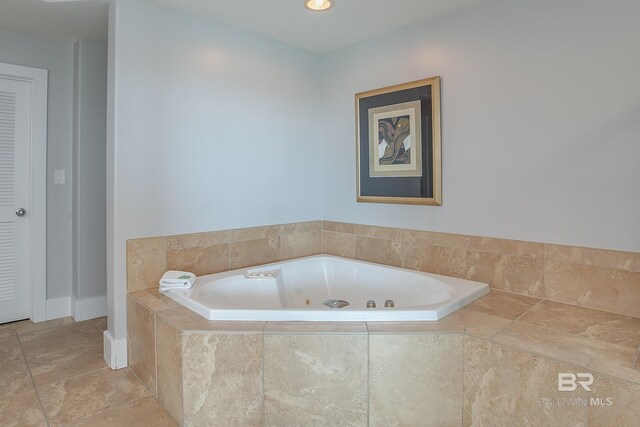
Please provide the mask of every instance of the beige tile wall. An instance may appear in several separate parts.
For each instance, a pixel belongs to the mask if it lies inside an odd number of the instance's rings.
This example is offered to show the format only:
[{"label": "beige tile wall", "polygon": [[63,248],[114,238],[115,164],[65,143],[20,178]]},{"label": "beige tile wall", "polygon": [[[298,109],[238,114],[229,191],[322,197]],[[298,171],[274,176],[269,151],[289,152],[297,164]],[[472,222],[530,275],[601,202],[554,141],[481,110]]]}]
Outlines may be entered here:
[{"label": "beige tile wall", "polygon": [[491,288],[553,301],[633,316],[640,317],[640,253],[576,247],[484,237],[410,230],[323,221],[323,252],[328,254],[468,279],[488,283]]},{"label": "beige tile wall", "polygon": [[179,423],[183,423],[183,386],[182,351],[183,347],[182,338],[182,332],[175,329],[165,320],[156,315],[156,336],[155,345],[156,361],[157,391],[156,395],[168,411]]},{"label": "beige tile wall", "polygon": [[154,393],[156,393],[156,358],[155,343],[156,335],[155,328],[156,316],[152,312],[129,296],[127,299],[127,325],[128,347],[128,364],[130,368],[147,387]]},{"label": "beige tile wall", "polygon": [[372,334],[369,339],[369,426],[407,425],[460,426],[462,421],[462,399],[463,373],[461,368],[463,361],[463,336],[459,334]]},{"label": "beige tile wall", "polygon": [[558,392],[558,372],[582,372],[578,367],[529,353],[518,351],[477,338],[466,336],[464,346],[463,426],[514,425],[512,426],[587,426],[587,406],[577,405],[553,406],[553,399],[586,397],[586,391],[566,392]]},{"label": "beige tile wall", "polygon": [[[458,332],[433,332],[418,328],[396,332],[357,331],[338,328],[269,328],[269,323],[263,333],[245,332],[180,332],[166,324],[156,330],[157,396],[180,424],[187,426],[209,425],[214,426],[242,425],[253,426],[308,425],[382,426],[397,425],[445,426],[523,425],[620,426],[634,425],[640,410],[640,385],[596,372],[592,393],[578,391],[567,393],[557,391],[558,372],[585,372],[583,367]],[[558,405],[556,398],[613,398],[612,406],[600,406],[578,403]],[[157,315],[156,326],[163,323]]]},{"label": "beige tile wall", "polygon": [[473,280],[487,283],[494,289],[580,306],[640,317],[640,253],[625,252],[464,235],[392,228],[325,221],[309,222],[131,240],[127,241],[127,274],[129,291],[156,287],[159,279],[166,270],[187,270],[202,275],[322,253]]},{"label": "beige tile wall", "polygon": [[183,333],[175,328],[160,316],[156,315],[153,308],[145,305],[131,296],[127,296],[128,367],[149,389],[158,398],[174,419],[183,424],[184,415],[183,404]]},{"label": "beige tile wall", "polygon": [[166,270],[190,271],[198,275],[205,275],[224,271],[322,253],[322,221],[309,222],[190,234],[129,240],[127,244],[127,287],[128,291],[157,287],[159,280]]},{"label": "beige tile wall", "polygon": [[366,333],[286,334],[268,333],[264,335],[264,426],[304,425],[321,425],[362,426],[367,424],[367,337]]},{"label": "beige tile wall", "polygon": [[184,426],[195,426],[215,425],[220,426],[262,426],[262,365],[263,353],[262,336],[258,334],[236,334],[190,333],[184,335],[182,345],[184,385]]},{"label": "beige tile wall", "polygon": [[[333,425],[336,419],[343,425],[422,425],[426,426],[493,425],[561,425],[584,426],[634,425],[640,406],[640,376],[632,367],[637,357],[640,319],[495,291],[438,322],[350,322],[208,322],[181,306],[170,307],[171,300],[156,292],[136,291],[129,294],[129,351],[132,372],[144,380],[175,419],[184,425]],[[557,387],[558,372],[591,372],[596,376],[592,393],[559,393]],[[539,400],[580,397],[613,398],[612,406],[564,405]]]}]

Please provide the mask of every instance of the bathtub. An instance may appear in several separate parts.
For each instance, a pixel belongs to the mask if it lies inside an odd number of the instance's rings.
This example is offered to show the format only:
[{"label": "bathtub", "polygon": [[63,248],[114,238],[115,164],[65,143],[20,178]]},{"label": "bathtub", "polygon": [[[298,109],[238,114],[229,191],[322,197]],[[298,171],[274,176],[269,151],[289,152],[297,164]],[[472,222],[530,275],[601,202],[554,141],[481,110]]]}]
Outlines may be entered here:
[{"label": "bathtub", "polygon": [[[489,292],[488,284],[327,255],[319,255],[198,277],[192,290],[169,290],[165,295],[209,320],[268,321],[431,321],[438,320]],[[340,306],[345,302],[349,304],[341,308],[330,308],[329,305]]]}]

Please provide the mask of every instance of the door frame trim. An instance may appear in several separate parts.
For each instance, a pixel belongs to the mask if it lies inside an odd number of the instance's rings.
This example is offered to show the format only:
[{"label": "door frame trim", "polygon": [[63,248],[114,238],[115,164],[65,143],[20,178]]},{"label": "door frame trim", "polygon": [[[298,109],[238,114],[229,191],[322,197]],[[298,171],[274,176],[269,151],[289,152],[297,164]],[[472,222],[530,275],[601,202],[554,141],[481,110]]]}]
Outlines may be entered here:
[{"label": "door frame trim", "polygon": [[29,252],[29,266],[30,317],[33,322],[46,321],[46,200],[47,166],[46,158],[47,144],[47,105],[48,83],[48,70],[4,63],[0,63],[0,77],[15,80],[27,82],[31,85],[31,130],[30,163]]}]

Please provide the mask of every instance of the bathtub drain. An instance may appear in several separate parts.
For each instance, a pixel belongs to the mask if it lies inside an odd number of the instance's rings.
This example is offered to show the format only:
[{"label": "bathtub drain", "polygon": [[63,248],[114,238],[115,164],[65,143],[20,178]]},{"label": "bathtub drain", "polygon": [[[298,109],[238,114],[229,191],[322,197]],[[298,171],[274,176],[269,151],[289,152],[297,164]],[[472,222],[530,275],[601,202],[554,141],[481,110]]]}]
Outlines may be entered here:
[{"label": "bathtub drain", "polygon": [[323,304],[328,307],[333,309],[337,308],[341,308],[345,307],[349,305],[349,302],[343,300],[335,299],[324,300]]}]

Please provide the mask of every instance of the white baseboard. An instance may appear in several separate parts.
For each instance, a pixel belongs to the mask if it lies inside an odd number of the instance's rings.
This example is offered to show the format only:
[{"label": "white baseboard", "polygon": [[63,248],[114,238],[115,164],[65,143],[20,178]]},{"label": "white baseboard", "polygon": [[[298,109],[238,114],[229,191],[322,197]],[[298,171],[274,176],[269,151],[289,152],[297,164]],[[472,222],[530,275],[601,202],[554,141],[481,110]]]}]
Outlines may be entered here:
[{"label": "white baseboard", "polygon": [[78,322],[105,316],[107,315],[107,298],[106,294],[101,296],[83,299],[78,299],[74,298],[73,305],[73,319]]},{"label": "white baseboard", "polygon": [[107,364],[113,369],[119,369],[127,367],[127,340],[123,339],[115,340],[108,330],[103,333],[104,339],[104,358]]},{"label": "white baseboard", "polygon": [[100,317],[107,315],[107,295],[83,299],[76,299],[73,297],[65,297],[50,299],[46,299],[46,320],[52,320],[65,317],[72,316],[75,321],[82,321]]},{"label": "white baseboard", "polygon": [[71,297],[60,297],[62,298],[48,299],[46,301],[46,320],[51,320],[70,316],[72,314],[72,310]]}]

